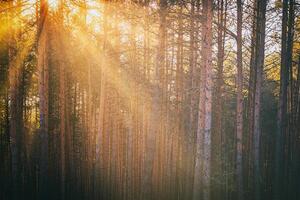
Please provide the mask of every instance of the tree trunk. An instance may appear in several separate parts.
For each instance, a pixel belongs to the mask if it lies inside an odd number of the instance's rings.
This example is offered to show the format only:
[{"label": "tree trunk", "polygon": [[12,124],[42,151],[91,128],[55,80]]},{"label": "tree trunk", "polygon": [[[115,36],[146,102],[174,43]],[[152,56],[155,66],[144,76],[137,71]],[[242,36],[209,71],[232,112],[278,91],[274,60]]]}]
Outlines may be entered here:
[{"label": "tree trunk", "polygon": [[288,108],[289,106],[288,113],[289,111],[288,117],[288,121],[287,126],[288,134],[286,135],[288,143],[288,149],[286,157],[288,158],[286,163],[287,169],[286,168],[287,173],[286,178],[287,182],[285,184],[285,195],[283,196],[288,196],[288,198],[293,198],[294,193],[297,189],[293,186],[297,185],[297,182],[292,182],[295,178],[294,174],[297,173],[296,158],[295,160],[294,151],[295,141],[297,140],[297,136],[295,126],[296,122],[295,121],[295,117],[296,113],[295,113],[294,90],[295,89],[294,74],[295,70],[293,68],[293,58],[294,36],[295,15],[294,4],[294,0],[289,0],[288,16],[288,20],[287,24],[288,28],[287,33],[287,47],[286,51],[287,55],[286,62],[286,66],[289,72],[288,76],[289,80],[288,85],[289,86],[288,91],[289,92],[288,99],[289,103]]},{"label": "tree trunk", "polygon": [[205,50],[203,50],[207,52],[206,59],[204,56],[203,62],[205,58],[206,77],[205,92],[205,110],[204,143],[204,161],[203,170],[204,174],[203,185],[204,191],[203,196],[204,194],[204,200],[210,200],[211,193],[210,189],[211,185],[211,147],[211,130],[212,108],[212,96],[213,84],[212,77],[213,73],[212,58],[212,31],[213,9],[213,0],[209,0],[204,2],[204,9],[207,9],[206,17],[207,17],[205,26],[204,26],[207,30],[206,35],[204,35],[205,39]]},{"label": "tree trunk", "polygon": [[294,31],[295,19],[294,0],[289,0],[289,13],[287,27],[288,25],[287,38],[287,51],[286,49],[287,56],[286,60],[287,64],[288,65],[286,65],[289,71],[289,83],[290,89],[289,94],[290,92],[290,99],[289,97],[290,103],[290,113],[289,122],[291,122],[287,125],[291,126],[289,128],[290,132],[293,132],[294,122],[294,115],[295,107],[293,99],[294,101],[294,80],[293,76],[294,72],[293,67],[293,57],[294,37]]},{"label": "tree trunk", "polygon": [[[186,138],[186,142],[184,147],[185,151],[184,154],[186,158],[185,177],[185,183],[184,181],[185,187],[185,199],[191,199],[192,195],[192,191],[193,169],[192,163],[193,155],[193,147],[195,131],[195,100],[195,87],[194,89],[195,84],[194,75],[196,60],[195,61],[196,55],[196,42],[195,37],[197,37],[195,29],[196,28],[195,17],[195,0],[192,0],[191,5],[191,9],[190,36],[189,62],[189,93],[188,95],[190,103],[189,114],[189,125],[187,133],[184,138]],[[177,77],[176,82],[178,86],[178,94],[180,94],[183,88],[182,87],[183,68],[182,70],[183,61],[182,63],[183,57],[183,36],[182,25],[183,27],[182,18],[182,5],[180,9],[179,24],[178,30],[179,32],[178,43],[178,47],[179,51],[178,52],[177,65],[177,69],[176,73]],[[182,118],[180,117],[182,112],[182,103],[183,97],[178,95],[178,104],[177,106],[181,108],[178,110],[179,114],[177,123],[179,127],[179,133],[183,131],[181,128],[181,124]]]},{"label": "tree trunk", "polygon": [[65,113],[66,109],[65,102],[65,71],[64,66],[61,62],[59,65],[59,72],[60,70],[59,79],[60,83],[59,85],[59,89],[60,113],[60,144],[61,168],[61,196],[62,200],[66,199],[65,198],[65,176],[66,172],[65,157],[66,157],[65,152],[65,134],[66,130],[65,125],[65,119],[66,115]]},{"label": "tree trunk", "polygon": [[[202,11],[204,17],[202,27],[202,44],[201,51],[202,55],[201,62],[200,87],[199,107],[198,126],[197,131],[196,146],[196,150],[194,182],[193,200],[199,199],[201,195],[200,191],[201,185],[201,181],[202,179],[203,195],[203,200],[209,200],[210,196],[211,156],[211,121],[212,91],[212,32],[213,4],[211,0],[203,0],[202,3],[203,6]],[[201,176],[201,161],[203,161],[203,179]]]},{"label": "tree trunk", "polygon": [[263,76],[264,59],[265,47],[265,40],[266,10],[267,0],[257,1],[258,5],[257,7],[258,9],[257,16],[256,29],[257,33],[256,42],[255,49],[256,47],[255,56],[255,60],[254,64],[256,65],[255,69],[256,69],[255,73],[256,77],[255,84],[254,103],[253,114],[254,112],[253,133],[254,165],[254,191],[255,199],[258,200],[260,199],[261,178],[260,161],[260,146],[261,130],[260,123],[261,101],[261,91]]},{"label": "tree trunk", "polygon": [[218,19],[217,30],[217,77],[213,101],[215,106],[213,108],[213,116],[212,139],[212,146],[214,147],[212,150],[212,176],[215,181],[212,185],[214,192],[211,197],[218,199],[222,198],[222,191],[224,187],[222,185],[223,180],[222,179],[222,174],[223,168],[222,159],[224,144],[222,140],[224,137],[224,129],[222,125],[223,120],[222,115],[223,117],[223,110],[224,82],[223,78],[224,58],[224,50],[226,33],[225,29],[227,28],[227,0],[218,0],[218,9],[217,15]]},{"label": "tree trunk", "polygon": [[247,140],[245,143],[246,147],[245,148],[245,152],[246,152],[244,156],[246,161],[245,170],[247,172],[247,176],[245,178],[247,179],[246,184],[247,182],[247,188],[249,188],[249,192],[252,192],[253,188],[253,162],[252,164],[253,158],[253,137],[254,109],[253,111],[254,103],[254,99],[256,75],[255,73],[256,69],[255,61],[256,51],[256,40],[257,36],[256,25],[257,21],[256,18],[258,10],[257,3],[258,0],[254,0],[253,5],[252,29],[251,44],[251,49],[250,68],[249,85],[248,92],[247,119],[248,121],[247,126],[248,124],[247,131]]},{"label": "tree trunk", "polygon": [[[94,188],[95,188],[99,188],[100,184],[103,180],[100,178],[104,176],[101,174],[105,172],[99,167],[103,165],[102,161],[104,161],[103,156],[104,152],[100,150],[103,149],[104,139],[104,125],[105,107],[107,88],[107,76],[105,68],[107,63],[105,62],[106,60],[106,56],[107,24],[107,5],[104,5],[104,12],[103,27],[104,31],[103,42],[101,52],[101,62],[100,66],[101,70],[100,91],[99,109],[98,128],[96,136],[95,157],[96,155],[95,164],[95,172]],[[95,189],[95,199],[100,198],[99,193],[100,192]]]},{"label": "tree trunk", "polygon": [[[10,104],[9,108],[10,124],[9,129],[10,137],[11,145],[10,143],[11,155],[11,160],[13,188],[13,198],[16,199],[20,198],[22,185],[21,185],[22,161],[22,151],[23,135],[22,137],[23,131],[23,95],[21,92],[21,87],[23,87],[21,84],[22,75],[22,71],[20,66],[16,66],[16,62],[11,59],[15,56],[12,49],[9,49],[9,90]],[[12,37],[10,41],[10,46],[14,46],[15,38]]]},{"label": "tree trunk", "polygon": [[288,79],[289,73],[287,63],[287,32],[288,10],[288,0],[283,0],[282,17],[282,25],[281,48],[281,56],[280,79],[280,88],[279,103],[278,114],[276,138],[275,167],[275,171],[274,178],[275,176],[274,189],[274,199],[277,200],[281,199],[282,195],[281,191],[282,191],[281,185],[283,180],[283,154],[284,136],[286,132],[287,120],[287,101]]},{"label": "tree trunk", "polygon": [[47,190],[48,180],[48,118],[49,120],[48,111],[48,95],[49,95],[48,91],[49,85],[48,86],[49,81],[48,50],[48,19],[47,15],[48,9],[48,5],[46,0],[42,0],[40,7],[40,14],[38,30],[38,51],[37,64],[39,79],[39,94],[40,102],[39,100],[40,114],[40,162],[39,169],[40,167],[39,182],[39,188],[38,195],[40,199],[48,199],[48,194]]},{"label": "tree trunk", "polygon": [[243,145],[243,82],[242,49],[242,2],[241,0],[237,0],[237,80],[236,78],[237,84],[237,96],[236,117],[236,141],[237,139],[236,149],[237,153],[236,154],[236,172],[237,178],[238,194],[238,198],[239,200],[243,200]]}]

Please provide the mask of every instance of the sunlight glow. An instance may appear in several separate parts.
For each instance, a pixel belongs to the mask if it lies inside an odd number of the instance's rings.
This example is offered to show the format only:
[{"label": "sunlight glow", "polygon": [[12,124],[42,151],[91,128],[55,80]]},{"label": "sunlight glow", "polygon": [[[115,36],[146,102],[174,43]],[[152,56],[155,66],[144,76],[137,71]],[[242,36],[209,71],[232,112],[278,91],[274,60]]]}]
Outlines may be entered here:
[{"label": "sunlight glow", "polygon": [[55,10],[57,9],[59,4],[59,0],[48,0],[48,4],[50,9]]},{"label": "sunlight glow", "polygon": [[88,10],[86,18],[87,22],[87,23],[91,23],[97,19],[101,18],[101,14],[98,10],[94,9],[89,9],[91,10]]}]

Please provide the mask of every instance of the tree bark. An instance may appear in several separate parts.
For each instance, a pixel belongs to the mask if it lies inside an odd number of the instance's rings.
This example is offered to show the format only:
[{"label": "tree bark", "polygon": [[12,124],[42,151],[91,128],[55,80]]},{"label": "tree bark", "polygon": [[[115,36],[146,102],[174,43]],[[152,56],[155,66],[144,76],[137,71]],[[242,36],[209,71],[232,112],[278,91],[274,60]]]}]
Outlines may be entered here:
[{"label": "tree bark", "polygon": [[162,97],[163,83],[165,64],[165,49],[166,27],[167,0],[159,0],[159,12],[158,10],[159,17],[159,26],[158,41],[159,41],[157,49],[156,59],[156,65],[154,71],[154,86],[152,90],[153,98],[152,97],[151,107],[150,132],[148,132],[146,140],[146,150],[145,167],[143,183],[143,187],[144,193],[143,198],[149,200],[147,199],[152,199],[158,194],[152,194],[155,193],[154,186],[152,182],[152,178],[154,163],[154,156],[158,153],[159,149],[156,143],[156,140],[160,134],[162,134],[161,130],[162,116]]},{"label": "tree bark", "polygon": [[212,185],[214,191],[212,198],[216,198],[218,199],[222,198],[222,191],[224,187],[222,185],[223,180],[222,179],[222,172],[227,173],[223,171],[222,157],[224,153],[223,151],[224,145],[224,141],[221,139],[224,138],[224,129],[222,125],[223,120],[222,115],[223,117],[224,85],[223,75],[224,63],[224,50],[227,24],[227,0],[218,0],[217,19],[218,17],[217,30],[217,77],[213,101],[215,106],[213,108],[213,116],[212,139],[212,146],[214,147],[212,150],[212,176],[215,181]]},{"label": "tree bark", "polygon": [[[101,177],[103,177],[102,173],[104,173],[104,171],[102,171],[100,166],[104,164],[105,163],[101,163],[104,161],[103,157],[104,151],[100,150],[103,149],[104,139],[104,125],[105,107],[107,88],[107,76],[105,68],[107,63],[105,62],[106,60],[106,56],[107,24],[107,9],[108,11],[107,5],[104,5],[104,11],[103,28],[104,33],[102,46],[101,53],[101,61],[100,66],[101,70],[100,91],[99,109],[98,128],[96,136],[95,157],[96,157],[95,162],[95,172],[94,188],[100,188],[99,187],[102,180]],[[100,196],[99,191],[95,190],[95,199],[100,198]]]},{"label": "tree bark", "polygon": [[[201,51],[202,55],[201,62],[200,87],[199,108],[198,123],[196,143],[196,151],[194,181],[193,200],[199,199],[201,195],[200,191],[201,185],[201,179],[203,186],[203,200],[209,200],[210,198],[211,160],[211,121],[212,93],[212,85],[213,87],[212,78],[212,34],[213,2],[210,0],[202,0],[202,12],[204,17],[202,27],[202,44]],[[201,163],[203,160],[203,179],[201,176]]]},{"label": "tree bark", "polygon": [[[20,198],[22,185],[21,184],[22,163],[22,158],[23,136],[23,95],[21,91],[22,85],[21,86],[22,72],[21,67],[16,65],[12,58],[15,56],[12,47],[16,45],[14,36],[12,36],[10,41],[9,48],[9,93],[10,101],[9,112],[10,120],[9,129],[10,137],[11,145],[10,143],[11,155],[11,160],[13,188],[13,198],[16,199]],[[11,31],[14,32],[14,30]]]},{"label": "tree bark", "polygon": [[39,79],[39,94],[40,102],[39,100],[40,116],[40,162],[39,169],[40,167],[39,180],[39,184],[38,197],[41,199],[48,199],[47,185],[48,179],[48,118],[49,120],[48,111],[48,95],[49,95],[48,91],[49,85],[48,86],[49,81],[48,48],[48,27],[49,23],[47,15],[48,11],[48,4],[46,0],[42,0],[40,6],[40,17],[38,21],[39,22],[38,27],[38,51],[37,64]]},{"label": "tree bark", "polygon": [[242,0],[237,0],[237,80],[237,96],[236,117],[236,139],[237,141],[236,148],[237,153],[236,154],[236,172],[237,178],[238,194],[238,198],[239,200],[243,200],[243,195],[244,191],[243,186],[243,76],[242,55],[242,9]]},{"label": "tree bark", "polygon": [[261,129],[260,125],[261,99],[261,90],[263,78],[264,57],[265,51],[265,36],[266,16],[266,12],[267,0],[257,1],[258,4],[257,7],[258,8],[256,20],[257,20],[256,25],[256,42],[255,49],[256,47],[255,56],[255,60],[254,64],[256,65],[255,69],[256,69],[255,73],[256,77],[255,84],[254,103],[253,114],[254,112],[253,133],[253,142],[254,156],[253,154],[254,162],[254,190],[255,200],[259,200],[261,195],[261,174],[260,165],[261,167],[260,160],[260,147]]},{"label": "tree bark", "polygon": [[275,167],[275,171],[274,178],[275,176],[274,189],[274,200],[278,200],[282,198],[281,190],[282,190],[281,186],[283,179],[283,154],[284,136],[286,132],[287,124],[287,101],[288,79],[289,73],[287,63],[287,32],[288,10],[288,0],[283,0],[282,15],[282,25],[281,48],[281,55],[280,78],[280,86],[279,103],[278,114],[277,127],[276,138]]}]

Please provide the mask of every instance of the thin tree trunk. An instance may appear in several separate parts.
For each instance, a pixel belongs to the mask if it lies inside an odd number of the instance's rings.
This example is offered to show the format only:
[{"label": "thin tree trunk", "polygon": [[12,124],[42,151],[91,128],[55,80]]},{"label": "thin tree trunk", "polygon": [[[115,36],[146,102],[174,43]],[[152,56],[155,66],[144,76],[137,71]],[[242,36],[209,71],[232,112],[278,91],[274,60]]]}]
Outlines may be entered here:
[{"label": "thin tree trunk", "polygon": [[287,168],[287,184],[285,184],[286,189],[285,193],[288,198],[293,198],[294,193],[297,189],[296,190],[297,181],[294,182],[295,178],[294,174],[297,173],[297,166],[295,157],[294,152],[295,151],[294,147],[296,143],[295,142],[297,139],[297,131],[295,127],[296,122],[295,121],[296,111],[295,113],[296,108],[294,100],[295,85],[294,78],[293,60],[294,35],[295,15],[294,0],[289,0],[288,18],[288,22],[287,24],[288,28],[287,35],[287,49],[286,51],[287,55],[286,62],[287,62],[286,66],[289,71],[289,84],[288,82],[289,88],[289,93],[288,100],[290,104],[289,106],[288,125],[287,123],[288,129],[288,141]]},{"label": "thin tree trunk", "polygon": [[21,79],[21,73],[20,66],[16,66],[12,59],[15,56],[12,48],[15,44],[12,43],[16,42],[13,37],[10,38],[9,51],[9,90],[10,104],[9,109],[10,123],[9,130],[11,145],[10,143],[11,155],[12,178],[13,184],[13,198],[16,199],[20,198],[21,186],[21,167],[22,163],[21,158],[22,134],[23,115],[22,110],[22,95],[20,90],[22,86],[20,81]]},{"label": "thin tree trunk", "polygon": [[59,84],[59,89],[60,113],[60,144],[61,168],[61,199],[64,200],[65,198],[65,180],[66,168],[65,159],[66,155],[65,148],[65,134],[66,130],[65,125],[65,115],[66,117],[65,110],[66,112],[65,105],[65,71],[64,67],[62,63],[60,63],[59,68],[60,73],[59,76],[60,86]]},{"label": "thin tree trunk", "polygon": [[[9,111],[10,121],[9,132],[11,144],[10,143],[11,157],[11,162],[13,193],[13,199],[19,199],[23,194],[23,183],[22,176],[24,176],[24,156],[25,152],[24,143],[24,132],[23,109],[24,89],[23,81],[24,77],[23,72],[23,63],[18,62],[19,59],[23,59],[21,53],[16,51],[16,48],[18,48],[19,44],[20,29],[12,23],[9,28],[10,34],[8,40],[8,61],[9,79],[9,96],[10,100]],[[17,6],[16,11],[12,13],[13,15],[21,11],[22,6],[19,0],[14,2],[8,2],[7,6]],[[9,12],[7,16],[8,21],[13,17]]]},{"label": "thin tree trunk", "polygon": [[157,50],[157,61],[154,72],[154,87],[152,91],[153,93],[153,98],[151,103],[152,109],[151,107],[150,131],[147,136],[146,141],[146,149],[145,168],[145,172],[143,182],[143,188],[144,192],[143,199],[152,199],[158,194],[152,194],[155,193],[155,188],[152,182],[152,178],[154,163],[154,155],[158,154],[157,150],[160,150],[156,144],[156,138],[161,134],[162,112],[161,107],[162,109],[162,95],[163,83],[162,79],[164,78],[163,73],[164,75],[165,59],[165,48],[166,28],[166,24],[167,0],[161,0],[159,3],[159,29],[158,40],[159,42]]},{"label": "thin tree trunk", "polygon": [[[102,155],[104,152],[100,150],[103,149],[104,139],[104,125],[105,107],[107,84],[107,76],[105,68],[106,62],[105,63],[106,57],[106,51],[107,29],[107,5],[104,5],[104,17],[103,22],[104,32],[102,48],[101,53],[101,62],[100,66],[101,70],[100,93],[99,110],[99,115],[98,124],[99,122],[96,138],[96,147],[95,151],[96,157],[95,162],[95,173],[94,188],[100,188],[99,187],[102,180],[101,177],[103,177],[102,173],[104,173],[104,171],[102,171],[100,166],[104,165],[102,164],[105,164],[101,162],[104,161],[103,156],[105,155]],[[95,199],[100,198],[101,194],[95,189],[96,194],[95,195]]]},{"label": "thin tree trunk", "polygon": [[55,57],[58,59],[59,81],[59,104],[60,126],[59,124],[60,130],[60,179],[61,199],[63,200],[65,199],[65,195],[66,173],[66,153],[65,149],[66,145],[65,139],[66,129],[66,109],[65,100],[66,96],[65,87],[65,66],[63,60],[64,54],[62,50],[64,49],[63,40],[63,0],[59,0],[59,9],[57,14],[58,18],[58,22],[57,24],[58,28],[55,29],[56,33],[56,40],[55,44],[58,44],[55,46],[56,50],[59,54],[59,55]]},{"label": "thin tree trunk", "polygon": [[223,117],[222,119],[223,111],[223,92],[224,82],[223,78],[224,58],[224,51],[226,31],[225,32],[226,27],[227,15],[227,0],[218,0],[218,10],[217,15],[218,19],[217,34],[217,48],[218,46],[217,55],[217,77],[213,100],[215,106],[213,108],[213,122],[214,126],[212,128],[212,144],[214,147],[212,150],[212,175],[215,181],[212,185],[214,192],[212,196],[218,199],[222,197],[222,189],[225,188],[221,185],[222,181],[222,163],[221,161],[223,153],[223,145],[222,138],[224,133],[222,123]]},{"label": "thin tree trunk", "polygon": [[261,99],[261,90],[263,78],[264,57],[265,45],[265,36],[266,14],[266,10],[267,0],[258,1],[258,7],[256,28],[257,34],[256,43],[255,48],[257,49],[255,58],[256,72],[255,91],[254,96],[255,94],[254,101],[254,114],[253,133],[254,165],[254,190],[255,200],[259,200],[261,195],[261,174],[260,165],[261,167],[260,160],[260,147],[261,129],[260,125]]},{"label": "thin tree trunk", "polygon": [[243,195],[244,191],[243,186],[243,76],[242,55],[242,9],[242,0],[237,0],[237,96],[236,117],[236,136],[237,142],[236,146],[237,150],[236,157],[236,173],[237,177],[238,193],[238,198],[239,200],[243,200]]},{"label": "thin tree trunk", "polygon": [[[17,103],[18,97],[18,90],[17,85],[19,77],[18,76],[17,72],[18,72],[17,68],[13,65],[12,66],[13,50],[14,36],[14,32],[13,27],[10,27],[10,32],[11,30],[12,34],[9,38],[8,43],[8,51],[7,55],[8,59],[8,64],[7,62],[9,73],[8,72],[9,78],[9,100],[10,98],[9,115],[10,120],[9,123],[9,133],[11,160],[11,165],[12,185],[13,199],[18,199],[18,190],[19,184],[18,186],[19,181],[18,172],[19,161],[18,156],[18,149],[19,147],[17,143],[19,138],[17,134],[17,124],[18,126],[17,117],[17,111],[18,107]],[[12,2],[9,2],[8,6],[13,6]],[[9,14],[7,14],[8,21],[10,18]]]},{"label": "thin tree trunk", "polygon": [[40,113],[40,162],[39,169],[40,167],[39,182],[39,189],[38,193],[39,193],[38,197],[41,199],[48,199],[47,190],[48,190],[47,186],[48,178],[48,118],[49,120],[48,111],[48,99],[49,77],[48,54],[48,26],[49,24],[47,15],[48,9],[48,5],[46,0],[42,0],[40,7],[40,14],[38,30],[38,52],[37,65],[39,77],[39,93],[40,103],[39,101]]},{"label": "thin tree trunk", "polygon": [[[211,157],[211,121],[212,91],[212,32],[213,4],[211,0],[203,0],[202,3],[203,6],[202,11],[204,17],[202,27],[202,44],[201,51],[202,55],[201,62],[200,87],[199,107],[198,126],[197,130],[196,147],[196,157],[195,164],[193,200],[199,199],[201,195],[200,191],[201,187],[201,179],[203,182],[203,199],[208,200],[210,199]],[[201,161],[203,161],[203,179],[201,176]]]},{"label": "thin tree trunk", "polygon": [[[191,10],[190,35],[189,70],[189,98],[190,102],[189,117],[189,128],[187,133],[185,137],[187,138],[184,148],[185,150],[184,154],[186,158],[185,177],[185,199],[190,199],[192,195],[192,184],[193,186],[192,179],[193,175],[192,171],[193,167],[192,164],[193,164],[192,160],[193,156],[193,144],[195,132],[195,119],[194,121],[195,115],[195,91],[194,87],[195,83],[194,79],[195,63],[196,65],[195,54],[197,53],[195,47],[196,46],[195,41],[196,34],[195,27],[196,24],[194,19],[195,17],[195,0],[192,0],[191,5]],[[182,19],[182,5],[180,9],[179,23],[178,32],[179,30],[178,45],[178,49],[180,49],[177,60],[177,70],[176,74],[177,76],[178,94],[180,94],[182,89],[180,86],[182,85],[182,63],[183,52],[182,51],[183,42]],[[179,132],[183,132],[182,131],[180,122],[183,120],[179,118],[180,115],[181,117],[182,107],[180,106],[178,120],[180,120],[176,123],[180,126]],[[178,97],[178,104],[182,105],[182,96]]]},{"label": "thin tree trunk", "polygon": [[294,72],[293,67],[293,53],[294,41],[293,43],[294,37],[294,26],[295,22],[294,5],[294,0],[289,0],[289,9],[288,11],[289,13],[287,25],[288,26],[287,37],[287,47],[286,51],[287,55],[286,62],[287,62],[286,67],[287,67],[289,71],[289,76],[288,74],[289,80],[288,86],[289,85],[290,86],[289,90],[290,96],[289,101],[290,99],[290,111],[289,124],[286,125],[290,126],[289,128],[290,132],[292,132],[294,123],[293,124],[294,114],[294,101],[293,103],[294,95],[294,81],[293,76]]},{"label": "thin tree trunk", "polygon": [[282,25],[281,48],[281,56],[280,79],[280,86],[279,105],[278,114],[277,127],[276,138],[275,167],[275,171],[274,194],[273,199],[277,200],[281,199],[282,195],[282,190],[281,186],[283,178],[283,146],[284,136],[286,131],[287,117],[287,100],[288,78],[288,68],[286,60],[287,54],[287,32],[288,10],[288,0],[283,0],[282,17]]},{"label": "thin tree trunk", "polygon": [[203,62],[205,58],[206,77],[205,92],[205,110],[204,143],[204,152],[203,150],[204,157],[204,161],[203,170],[204,174],[203,185],[204,191],[203,196],[204,194],[204,200],[210,200],[211,192],[210,188],[211,186],[211,130],[212,108],[212,96],[213,84],[212,77],[213,73],[212,58],[212,31],[213,9],[213,1],[209,0],[204,2],[204,9],[207,9],[206,17],[207,17],[205,26],[204,26],[207,30],[206,35],[204,35],[205,39],[205,51],[207,51],[207,58],[203,57]]},{"label": "thin tree trunk", "polygon": [[247,176],[246,175],[247,181],[247,187],[249,188],[249,192],[253,190],[253,138],[254,116],[254,108],[253,110],[254,104],[255,93],[256,71],[256,66],[255,62],[256,56],[257,47],[256,49],[257,27],[256,25],[257,23],[258,4],[257,1],[259,0],[254,0],[253,5],[252,29],[251,46],[250,70],[248,94],[247,118],[248,122],[247,138],[245,152],[246,152],[245,157],[247,156],[247,162],[246,166]]}]

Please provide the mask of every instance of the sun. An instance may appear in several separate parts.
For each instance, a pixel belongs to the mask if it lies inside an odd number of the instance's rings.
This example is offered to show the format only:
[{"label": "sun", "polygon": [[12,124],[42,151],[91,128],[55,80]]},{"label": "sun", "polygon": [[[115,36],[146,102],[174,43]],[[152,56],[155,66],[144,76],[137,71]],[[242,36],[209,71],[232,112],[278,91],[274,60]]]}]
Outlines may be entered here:
[{"label": "sun", "polygon": [[58,8],[59,2],[61,0],[48,0],[48,4],[50,9],[56,10]]}]

